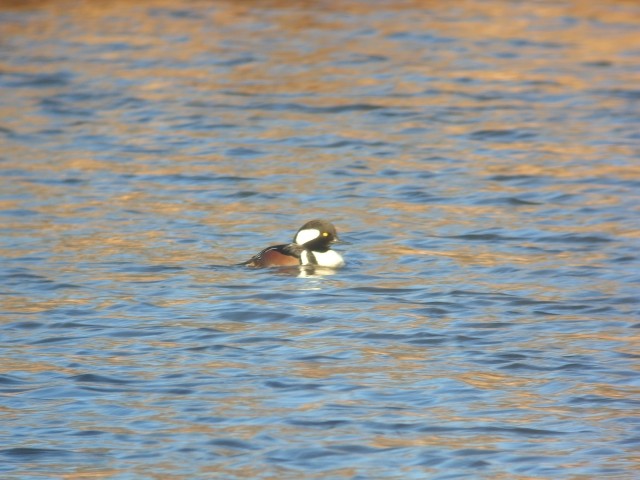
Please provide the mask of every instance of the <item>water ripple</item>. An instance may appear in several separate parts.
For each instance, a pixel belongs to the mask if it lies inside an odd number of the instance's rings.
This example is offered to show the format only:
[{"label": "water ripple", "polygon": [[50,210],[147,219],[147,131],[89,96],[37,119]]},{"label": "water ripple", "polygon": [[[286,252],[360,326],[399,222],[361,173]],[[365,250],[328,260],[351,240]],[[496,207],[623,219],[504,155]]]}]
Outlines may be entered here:
[{"label": "water ripple", "polygon": [[[61,15],[56,1],[0,6],[3,37],[0,174],[0,303],[2,440],[0,478],[201,478],[213,475],[222,478],[631,478],[638,469],[637,331],[640,311],[638,254],[637,81],[634,77],[637,6],[630,1],[606,4],[494,2],[404,4],[353,2],[317,7],[258,2],[243,4],[148,0],[134,5],[81,2]],[[237,265],[265,246],[288,242],[303,222],[318,217],[330,218],[347,244],[336,245],[348,262],[339,272],[316,269],[254,270]]]}]

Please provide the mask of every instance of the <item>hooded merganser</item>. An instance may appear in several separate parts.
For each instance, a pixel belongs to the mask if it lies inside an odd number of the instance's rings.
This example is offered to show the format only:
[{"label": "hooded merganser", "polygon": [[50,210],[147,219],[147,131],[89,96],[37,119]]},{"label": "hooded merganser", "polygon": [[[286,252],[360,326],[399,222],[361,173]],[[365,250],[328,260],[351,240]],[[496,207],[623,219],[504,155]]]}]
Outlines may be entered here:
[{"label": "hooded merganser", "polygon": [[292,243],[272,246],[266,248],[241,265],[260,267],[314,265],[322,267],[337,268],[343,266],[345,262],[340,254],[330,248],[331,243],[338,241],[337,233],[334,225],[329,222],[321,220],[313,220],[304,224],[295,235]]}]

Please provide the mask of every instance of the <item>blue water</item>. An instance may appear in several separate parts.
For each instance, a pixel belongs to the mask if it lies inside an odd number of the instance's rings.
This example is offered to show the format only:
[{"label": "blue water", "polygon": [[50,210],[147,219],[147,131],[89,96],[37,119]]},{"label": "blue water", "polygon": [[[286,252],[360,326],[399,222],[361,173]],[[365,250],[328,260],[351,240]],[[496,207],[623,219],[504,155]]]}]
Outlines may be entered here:
[{"label": "blue water", "polygon": [[[638,6],[634,2],[347,2],[335,3],[151,1],[135,2],[32,2],[0,6],[0,478],[9,479],[291,478],[526,479],[635,478],[640,467],[640,335],[640,180]],[[337,246],[348,266],[336,272],[257,270],[235,266],[269,244],[288,242],[303,223],[318,216],[333,221],[346,244]]]}]

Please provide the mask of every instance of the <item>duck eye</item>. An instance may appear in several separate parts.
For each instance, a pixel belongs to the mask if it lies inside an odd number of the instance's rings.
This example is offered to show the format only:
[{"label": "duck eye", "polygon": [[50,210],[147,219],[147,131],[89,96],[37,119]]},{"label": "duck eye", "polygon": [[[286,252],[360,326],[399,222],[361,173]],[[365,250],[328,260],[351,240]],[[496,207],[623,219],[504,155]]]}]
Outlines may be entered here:
[{"label": "duck eye", "polygon": [[323,231],[322,236],[325,237],[329,236],[329,233],[328,232],[324,232]]}]

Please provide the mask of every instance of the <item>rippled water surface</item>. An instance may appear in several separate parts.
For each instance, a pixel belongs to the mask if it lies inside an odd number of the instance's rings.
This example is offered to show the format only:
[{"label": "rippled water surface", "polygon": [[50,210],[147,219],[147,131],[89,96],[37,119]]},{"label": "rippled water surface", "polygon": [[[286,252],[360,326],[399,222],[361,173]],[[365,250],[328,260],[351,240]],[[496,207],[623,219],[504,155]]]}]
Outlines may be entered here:
[{"label": "rippled water surface", "polygon": [[[102,2],[3,2],[0,8],[0,345],[0,477],[4,479],[333,478],[434,478],[549,479],[634,478],[640,468],[640,259],[640,67],[640,5],[630,1],[306,2],[112,1]],[[347,244],[338,246],[349,264],[337,273],[254,270],[233,265],[270,244],[287,242],[303,222],[318,217],[331,219]]]}]

